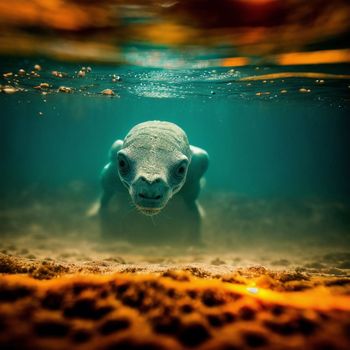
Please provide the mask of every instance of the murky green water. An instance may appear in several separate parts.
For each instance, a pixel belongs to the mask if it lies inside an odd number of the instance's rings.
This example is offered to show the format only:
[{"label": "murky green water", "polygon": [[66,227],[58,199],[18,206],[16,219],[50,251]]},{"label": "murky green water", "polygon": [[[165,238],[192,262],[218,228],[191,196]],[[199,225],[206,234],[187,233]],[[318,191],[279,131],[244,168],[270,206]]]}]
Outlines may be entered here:
[{"label": "murky green water", "polygon": [[[0,93],[1,109],[0,140],[1,163],[0,182],[2,216],[0,236],[30,230],[33,224],[51,227],[51,231],[88,230],[85,213],[99,194],[99,177],[101,169],[108,161],[108,151],[114,140],[124,137],[132,126],[145,120],[164,120],[176,123],[186,131],[191,144],[204,148],[210,154],[210,165],[200,200],[206,212],[205,236],[225,244],[247,239],[285,239],[309,237],[314,242],[350,243],[349,184],[350,172],[348,155],[350,122],[350,79],[322,78],[293,78],[244,81],[239,79],[255,75],[285,72],[313,72],[337,74],[349,74],[350,66],[255,67],[169,70],[122,66],[118,67],[91,65],[92,70],[83,77],[76,76],[83,64],[71,64],[47,60],[11,59],[1,58],[1,73],[12,72],[14,75],[1,79],[2,86],[9,85],[19,89],[14,93]],[[31,75],[15,76],[20,68],[30,73],[37,62],[43,67],[38,76]],[[113,89],[115,96],[101,95],[103,89]],[[58,92],[60,86],[72,88],[70,93]],[[52,71],[64,72],[63,77],[52,76]],[[36,88],[40,83],[49,83],[48,87]]]}]

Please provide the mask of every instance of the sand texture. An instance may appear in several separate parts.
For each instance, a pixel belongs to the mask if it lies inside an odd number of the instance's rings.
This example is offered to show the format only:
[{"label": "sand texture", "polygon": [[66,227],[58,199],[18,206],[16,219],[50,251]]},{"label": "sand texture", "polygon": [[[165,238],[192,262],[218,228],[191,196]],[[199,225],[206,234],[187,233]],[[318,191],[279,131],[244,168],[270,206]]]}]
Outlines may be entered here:
[{"label": "sand texture", "polygon": [[[41,281],[17,275],[1,277],[0,292],[0,339],[1,349],[192,349],[348,349],[350,345],[350,280],[335,278],[323,282],[319,279],[314,287],[292,292],[279,292],[269,289],[249,286],[234,279],[207,279],[193,276],[190,272],[169,271],[159,275],[116,274],[112,276],[75,276]],[[259,284],[269,277],[262,271],[255,271]],[[309,280],[303,281],[302,285],[313,283]]]},{"label": "sand texture", "polygon": [[263,349],[349,350],[350,346],[350,261],[347,214],[343,207],[333,204],[299,203],[282,205],[282,203],[236,201],[219,196],[216,202],[208,195],[206,204],[208,221],[204,222],[203,245],[198,247],[153,244],[143,245],[117,240],[104,241],[100,239],[97,219],[85,216],[92,198],[57,196],[21,198],[21,207],[14,201],[4,202],[0,211],[0,349],[42,350],[81,349],[107,350],[112,349],[210,349],[214,350]]}]

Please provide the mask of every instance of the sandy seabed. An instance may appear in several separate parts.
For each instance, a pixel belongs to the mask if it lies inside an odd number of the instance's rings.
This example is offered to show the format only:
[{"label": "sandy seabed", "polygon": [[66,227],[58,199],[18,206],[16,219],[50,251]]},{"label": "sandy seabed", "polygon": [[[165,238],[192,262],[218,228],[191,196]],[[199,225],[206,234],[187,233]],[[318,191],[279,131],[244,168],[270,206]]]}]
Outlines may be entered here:
[{"label": "sandy seabed", "polygon": [[0,255],[0,349],[206,349],[350,349],[350,278],[347,268],[349,253],[336,253],[313,256],[314,262],[300,261],[294,262],[288,258],[265,258],[265,265],[258,264],[246,253],[223,253],[210,254],[203,249],[190,248],[181,255],[177,252],[171,253],[170,249],[156,253],[152,247],[147,253],[143,247],[138,254],[128,252],[117,256],[108,251],[95,252],[95,259],[88,252],[89,245],[85,241],[85,254],[77,253],[80,248],[70,246],[59,249],[60,253],[44,257],[43,253],[49,254],[44,247],[31,249],[10,245]]},{"label": "sandy seabed", "polygon": [[[346,350],[350,348],[350,254],[346,244],[338,239],[331,246],[332,239],[314,244],[312,236],[303,234],[301,239],[277,241],[277,237],[249,233],[249,227],[262,225],[264,218],[245,208],[246,220],[240,214],[232,221],[244,229],[248,240],[244,243],[238,239],[222,245],[210,244],[210,236],[202,247],[144,246],[115,241],[103,242],[96,235],[96,221],[77,220],[84,215],[68,216],[68,212],[80,212],[76,208],[56,207],[38,202],[15,210],[7,206],[0,210],[2,235],[0,243],[0,349],[150,349],[285,349]],[[206,230],[218,229],[219,220]],[[317,228],[325,230],[326,225],[322,221]],[[263,211],[260,205],[255,212]],[[307,226],[303,221],[299,228]]]}]

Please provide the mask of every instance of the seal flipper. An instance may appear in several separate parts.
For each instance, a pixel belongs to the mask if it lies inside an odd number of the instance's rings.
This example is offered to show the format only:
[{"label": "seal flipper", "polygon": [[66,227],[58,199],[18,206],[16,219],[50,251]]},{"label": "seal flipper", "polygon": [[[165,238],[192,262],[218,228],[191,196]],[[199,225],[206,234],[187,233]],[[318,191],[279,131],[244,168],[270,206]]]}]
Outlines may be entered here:
[{"label": "seal flipper", "polygon": [[109,152],[109,157],[110,161],[103,169],[101,175],[101,183],[103,192],[100,199],[100,210],[106,208],[109,202],[113,196],[118,190],[121,185],[120,179],[119,178],[117,166],[116,162],[117,158],[117,154],[123,145],[123,141],[117,139],[113,144]]},{"label": "seal flipper", "polygon": [[188,209],[187,225],[189,229],[188,236],[188,243],[196,245],[202,245],[201,236],[201,231],[202,215],[203,211],[197,200],[201,190],[203,181],[202,177],[208,168],[209,162],[209,157],[207,151],[195,146],[190,146],[192,153],[192,159],[189,167],[185,184],[179,193],[184,199]]},{"label": "seal flipper", "polygon": [[113,143],[109,152],[109,156],[110,162],[115,163],[116,163],[117,157],[117,153],[122,149],[123,145],[123,141],[118,139]]},{"label": "seal flipper", "polygon": [[109,213],[108,206],[110,201],[115,195],[119,191],[123,188],[122,184],[119,177],[117,165],[117,154],[123,145],[123,141],[118,140],[113,143],[110,149],[109,154],[109,158],[110,162],[103,168],[100,179],[101,179],[102,193],[99,202],[98,215],[99,213],[102,235],[105,237],[112,236],[115,230],[113,227],[111,219],[111,214]]},{"label": "seal flipper", "polygon": [[184,198],[188,202],[194,202],[198,198],[200,191],[202,187],[201,185],[203,181],[202,177],[208,168],[209,164],[209,158],[208,153],[204,150],[198,147],[190,145],[190,147],[192,152],[192,156],[190,165],[188,170],[187,175],[186,181],[183,187],[179,192]]}]

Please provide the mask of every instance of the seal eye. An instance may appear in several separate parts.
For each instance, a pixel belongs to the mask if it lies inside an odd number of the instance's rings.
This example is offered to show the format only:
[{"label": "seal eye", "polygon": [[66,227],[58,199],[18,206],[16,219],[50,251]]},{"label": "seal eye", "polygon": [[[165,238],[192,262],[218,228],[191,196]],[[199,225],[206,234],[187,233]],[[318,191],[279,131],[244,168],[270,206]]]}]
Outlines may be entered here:
[{"label": "seal eye", "polygon": [[130,170],[130,168],[129,163],[127,159],[123,154],[119,154],[118,159],[118,163],[119,173],[122,175],[127,175]]},{"label": "seal eye", "polygon": [[179,179],[181,179],[185,176],[187,167],[186,168],[186,164],[187,163],[183,162],[181,163],[179,164],[181,165],[178,165],[175,171],[175,177]]},{"label": "seal eye", "polygon": [[178,169],[178,174],[183,175],[185,172],[185,167],[184,166],[180,166]]}]

